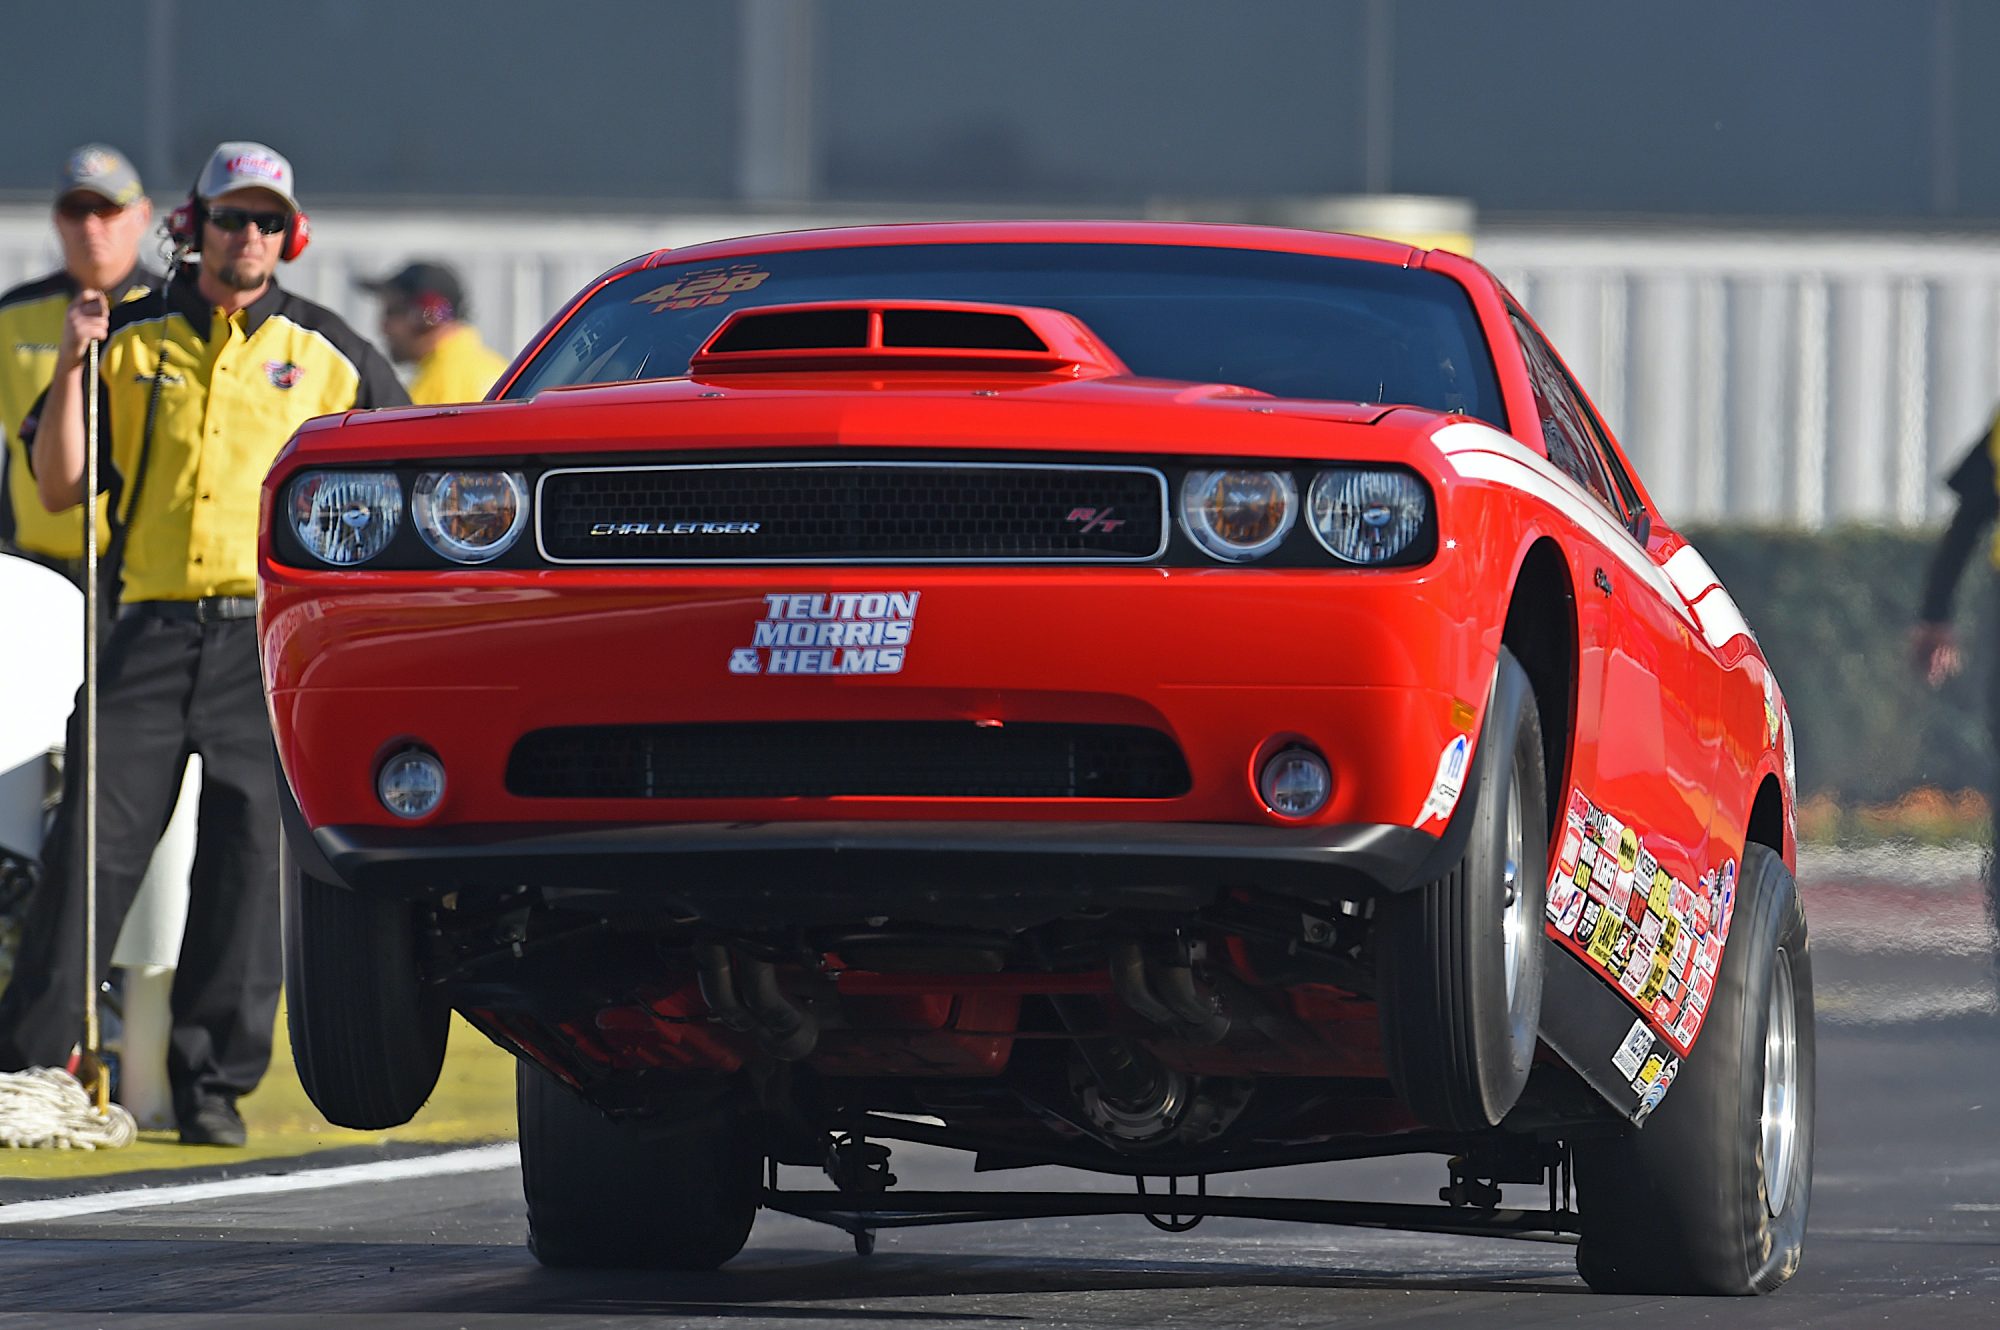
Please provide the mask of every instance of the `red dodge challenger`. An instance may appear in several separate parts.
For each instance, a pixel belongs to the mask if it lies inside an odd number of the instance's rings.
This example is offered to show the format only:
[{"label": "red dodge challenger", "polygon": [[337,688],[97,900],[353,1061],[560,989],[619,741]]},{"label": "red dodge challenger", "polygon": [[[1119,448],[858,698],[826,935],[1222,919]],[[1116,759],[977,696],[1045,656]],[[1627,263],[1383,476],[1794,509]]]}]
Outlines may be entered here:
[{"label": "red dodge challenger", "polygon": [[[740,1251],[759,1207],[834,1223],[868,1250],[878,1228],[1012,1216],[1131,1212],[1175,1228],[1224,1214],[1576,1241],[1582,1276],[1600,1290],[1767,1292],[1796,1270],[1808,1211],[1814,1082],[1811,970],[1794,869],[1791,724],[1759,645],[1700,554],[1669,527],[1564,363],[1508,291],[1467,258],[1341,235],[1185,224],[1039,223],[871,227],[741,239],[641,257],[596,279],[552,320],[482,404],[331,417],[302,427],[266,480],[261,556],[262,657],[285,782],[288,1010],[300,1074],[330,1121],[370,1129],[406,1121],[435,1085],[452,1009],[515,1055],[532,1250],[549,1264],[712,1268]],[[1208,1175],[1404,1152],[1447,1158],[1438,1206],[1207,1194]],[[1134,1192],[896,1191],[890,1142],[970,1150],[984,1171],[1053,1164],[1134,1179]],[[779,1165],[823,1171],[830,1186],[780,1188]]]}]

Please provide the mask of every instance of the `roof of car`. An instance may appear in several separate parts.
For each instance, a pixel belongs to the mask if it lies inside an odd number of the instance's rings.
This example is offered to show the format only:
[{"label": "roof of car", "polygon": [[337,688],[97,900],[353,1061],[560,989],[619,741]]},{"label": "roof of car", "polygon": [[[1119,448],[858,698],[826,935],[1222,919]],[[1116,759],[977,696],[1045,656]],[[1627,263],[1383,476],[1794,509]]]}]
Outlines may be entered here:
[{"label": "roof of car", "polygon": [[1117,221],[1008,221],[998,222],[902,223],[759,234],[658,251],[632,265],[645,267],[722,259],[780,251],[899,245],[1032,243],[1173,245],[1252,249],[1321,255],[1413,267],[1426,251],[1402,243],[1355,235],[1308,230],[1229,224]]}]

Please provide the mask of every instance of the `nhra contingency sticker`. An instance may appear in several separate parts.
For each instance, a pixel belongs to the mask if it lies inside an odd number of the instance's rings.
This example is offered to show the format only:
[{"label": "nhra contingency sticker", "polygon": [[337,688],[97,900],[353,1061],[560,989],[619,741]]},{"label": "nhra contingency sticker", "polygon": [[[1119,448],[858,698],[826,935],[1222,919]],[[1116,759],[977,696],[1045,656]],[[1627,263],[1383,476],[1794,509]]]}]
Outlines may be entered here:
[{"label": "nhra contingency sticker", "polygon": [[1469,756],[1469,738],[1461,734],[1452,738],[1441,753],[1433,783],[1414,825],[1421,828],[1434,819],[1449,820],[1463,790]]},{"label": "nhra contingency sticker", "polygon": [[[1549,932],[1618,989],[1681,1056],[1690,1051],[1710,1003],[1722,949],[1733,917],[1738,872],[1733,857],[1688,884],[1661,864],[1638,831],[1592,803],[1580,790],[1572,790],[1547,890],[1546,911]],[[1624,1074],[1645,1081],[1640,1093],[1653,1089],[1659,1079],[1639,1077],[1643,1062]]]},{"label": "nhra contingency sticker", "polygon": [[728,671],[738,675],[887,675],[901,672],[912,637],[920,592],[766,593],[764,617],[753,625],[751,644],[731,650]]}]

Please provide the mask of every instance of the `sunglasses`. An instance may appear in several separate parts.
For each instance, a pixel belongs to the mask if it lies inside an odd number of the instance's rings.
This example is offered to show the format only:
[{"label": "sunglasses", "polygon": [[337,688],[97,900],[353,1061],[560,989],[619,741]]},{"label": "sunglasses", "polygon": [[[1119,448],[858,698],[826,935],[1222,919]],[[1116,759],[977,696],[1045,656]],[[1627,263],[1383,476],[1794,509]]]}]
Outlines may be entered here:
[{"label": "sunglasses", "polygon": [[78,221],[91,217],[107,220],[118,217],[126,210],[125,206],[103,198],[71,198],[60,201],[56,208],[59,215],[67,220]]},{"label": "sunglasses", "polygon": [[234,234],[253,224],[262,235],[273,236],[284,231],[290,223],[291,215],[284,212],[254,211],[238,208],[217,208],[208,211],[207,218],[221,232]]}]

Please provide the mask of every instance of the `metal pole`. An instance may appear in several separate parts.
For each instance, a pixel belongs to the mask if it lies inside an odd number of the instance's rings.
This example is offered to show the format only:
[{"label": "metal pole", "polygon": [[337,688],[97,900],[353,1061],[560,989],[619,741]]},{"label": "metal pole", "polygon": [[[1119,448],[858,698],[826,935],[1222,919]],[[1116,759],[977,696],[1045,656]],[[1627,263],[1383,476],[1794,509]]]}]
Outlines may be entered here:
[{"label": "metal pole", "polygon": [[86,430],[85,493],[81,508],[84,527],[85,583],[84,702],[83,712],[84,878],[84,910],[85,1049],[79,1063],[80,1079],[91,1094],[101,1116],[109,1109],[109,1077],[101,1058],[101,1042],[98,1016],[97,933],[97,708],[99,596],[99,556],[96,515],[99,484],[99,343],[93,339],[88,346],[85,391]]},{"label": "metal pole", "polygon": [[1363,66],[1362,74],[1364,91],[1363,126],[1364,190],[1371,195],[1390,191],[1394,127],[1393,84],[1394,37],[1393,20],[1387,0],[1368,0],[1364,13]]},{"label": "metal pole", "polygon": [[739,123],[736,148],[738,197],[750,204],[797,204],[811,199],[815,191],[816,150],[814,116],[815,0],[746,0],[737,10],[740,25],[739,80]]},{"label": "metal pole", "polygon": [[1950,217],[1959,210],[1956,103],[1956,64],[1958,33],[1956,0],[1938,0],[1932,25],[1930,133],[1931,209],[1938,217]]},{"label": "metal pole", "polygon": [[170,180],[177,94],[175,67],[178,37],[174,0],[151,0],[146,4],[144,21],[145,57],[144,83],[145,101],[144,179],[158,183]]}]

